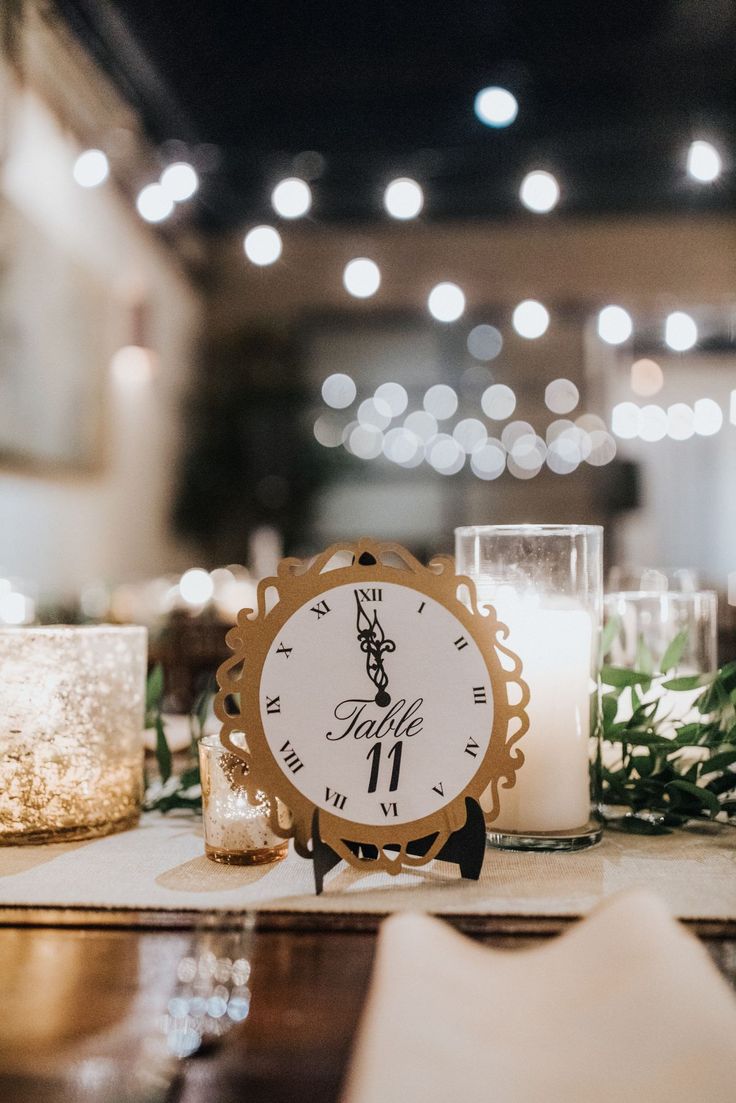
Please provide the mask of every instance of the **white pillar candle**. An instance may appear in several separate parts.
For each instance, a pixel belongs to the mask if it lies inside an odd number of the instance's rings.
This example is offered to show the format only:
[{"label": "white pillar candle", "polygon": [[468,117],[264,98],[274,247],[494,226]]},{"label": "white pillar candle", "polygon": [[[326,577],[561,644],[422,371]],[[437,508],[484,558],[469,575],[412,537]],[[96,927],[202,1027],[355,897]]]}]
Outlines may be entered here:
[{"label": "white pillar candle", "polygon": [[506,644],[522,661],[522,677],[530,689],[528,708],[529,728],[518,745],[524,755],[524,763],[517,773],[514,788],[499,788],[500,812],[489,829],[514,833],[571,831],[583,827],[590,817],[589,748],[591,705],[591,673],[593,626],[589,612],[568,602],[550,606],[533,596],[501,595],[497,602],[480,581],[477,585],[479,607],[485,602],[494,604],[499,618],[511,630]]}]

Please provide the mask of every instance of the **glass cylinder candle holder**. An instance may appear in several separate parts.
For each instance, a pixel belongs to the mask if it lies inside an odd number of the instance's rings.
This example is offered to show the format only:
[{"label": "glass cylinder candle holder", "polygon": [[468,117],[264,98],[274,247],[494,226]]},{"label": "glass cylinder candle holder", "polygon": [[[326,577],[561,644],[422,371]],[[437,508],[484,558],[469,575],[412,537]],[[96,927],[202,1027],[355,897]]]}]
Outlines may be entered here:
[{"label": "glass cylinder candle holder", "polygon": [[49,627],[0,628],[0,844],[37,843],[74,840],[111,833],[134,825],[139,817],[143,792],[143,731],[148,633],[141,627],[86,626],[53,626]]},{"label": "glass cylinder candle holder", "polygon": [[[610,648],[605,660],[615,666],[656,674],[664,674],[665,654],[673,643],[680,638],[675,664],[666,673],[672,678],[711,672],[717,668],[717,594],[712,591],[682,592],[657,589],[653,590],[623,591],[607,594],[604,603],[606,622],[613,625]],[[656,677],[647,693],[638,692],[643,704],[659,698],[658,714],[671,722],[698,719],[693,704],[703,692],[702,688],[678,691],[666,689]],[[623,693],[619,702],[619,716],[623,719],[629,694]]]},{"label": "glass cylinder candle holder", "polygon": [[512,788],[499,787],[500,808],[488,831],[488,841],[497,847],[518,849],[576,850],[599,842],[602,828],[591,812],[598,793],[591,793],[591,763],[597,763],[597,740],[600,731],[599,650],[602,609],[602,529],[598,526],[559,525],[469,526],[456,530],[456,571],[474,581],[479,611],[489,602],[510,631],[506,642],[522,661],[522,676],[529,688],[529,728],[517,746],[525,756]]},{"label": "glass cylinder candle holder", "polygon": [[199,749],[205,844],[205,854],[212,860],[228,864],[243,865],[258,865],[279,861],[287,855],[288,842],[273,832],[270,826],[270,804],[266,796],[256,805],[250,803],[244,789],[237,784],[237,772],[242,766],[242,762],[224,748],[218,735],[209,735],[199,740]]}]

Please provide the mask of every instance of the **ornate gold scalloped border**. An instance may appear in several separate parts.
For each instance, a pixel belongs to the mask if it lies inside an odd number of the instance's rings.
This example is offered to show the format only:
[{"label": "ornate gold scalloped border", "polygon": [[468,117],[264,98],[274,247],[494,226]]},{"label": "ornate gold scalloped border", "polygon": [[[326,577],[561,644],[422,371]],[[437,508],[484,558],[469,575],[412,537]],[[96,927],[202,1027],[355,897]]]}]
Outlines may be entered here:
[{"label": "ornate gold scalloped border", "polygon": [[[484,603],[485,616],[478,612],[474,583],[466,576],[456,576],[451,556],[434,557],[426,568],[400,544],[363,538],[354,543],[336,543],[312,560],[283,559],[275,575],[259,582],[256,610],[242,609],[226,640],[234,654],[221,665],[217,674],[219,687],[214,710],[222,723],[221,742],[243,765],[236,779],[255,805],[267,794],[271,804],[271,827],[277,835],[294,838],[297,852],[309,859],[314,805],[287,778],[272,755],[263,730],[259,704],[261,669],[274,638],[288,618],[306,603],[344,583],[391,582],[410,587],[440,602],[460,621],[478,645],[488,668],[493,697],[493,725],[489,746],[468,789],[435,814],[399,826],[362,824],[319,810],[320,834],[323,840],[353,866],[398,873],[402,865],[421,866],[435,857],[448,837],[465,824],[465,798],[490,794],[491,808],[485,813],[488,823],[499,814],[498,787],[512,788],[524,754],[516,745],[528,729],[528,687],[522,679],[522,661],[500,641],[508,637],[508,627],[498,621],[494,607]],[[407,854],[407,844],[436,833],[436,839],[423,857]],[[371,844],[378,849],[378,859],[362,859],[349,848],[348,842]],[[517,686],[519,700],[512,704],[508,687]],[[358,562],[367,553],[376,563],[365,567]],[[457,597],[462,589],[468,597],[470,608]],[[245,747],[232,740],[238,732],[245,739]]]}]

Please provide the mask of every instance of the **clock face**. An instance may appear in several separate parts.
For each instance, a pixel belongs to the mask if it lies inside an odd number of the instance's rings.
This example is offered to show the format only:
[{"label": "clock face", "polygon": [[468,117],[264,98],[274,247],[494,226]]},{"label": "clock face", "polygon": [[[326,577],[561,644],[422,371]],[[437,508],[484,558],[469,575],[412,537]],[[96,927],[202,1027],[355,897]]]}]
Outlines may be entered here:
[{"label": "clock face", "polygon": [[460,619],[441,603],[408,585],[362,581],[333,587],[308,600],[287,619],[271,643],[262,666],[259,688],[260,721],[271,756],[289,782],[318,808],[356,823],[380,827],[405,824],[437,813],[467,789],[488,752],[493,726],[493,695],[489,668],[479,647]]}]

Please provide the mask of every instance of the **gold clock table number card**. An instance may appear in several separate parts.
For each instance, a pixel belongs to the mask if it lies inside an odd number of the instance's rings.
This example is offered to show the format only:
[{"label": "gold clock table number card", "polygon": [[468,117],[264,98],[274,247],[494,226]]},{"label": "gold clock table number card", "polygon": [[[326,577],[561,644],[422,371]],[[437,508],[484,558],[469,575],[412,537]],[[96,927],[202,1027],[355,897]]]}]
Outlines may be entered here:
[{"label": "gold clock table number card", "polygon": [[520,660],[503,643],[508,631],[488,605],[479,613],[471,580],[456,575],[451,557],[437,557],[426,567],[398,545],[365,540],[333,545],[312,561],[282,560],[276,576],[260,582],[256,610],[242,610],[226,639],[234,654],[219,667],[216,712],[222,723],[221,743],[244,763],[237,779],[254,802],[270,798],[272,829],[282,837],[292,837],[298,854],[313,861],[318,893],[326,873],[342,859],[361,869],[398,871],[439,858],[459,864],[462,876],[478,879],[485,849],[485,825],[499,813],[499,786],[512,787],[524,756],[516,744],[526,730],[528,691],[523,681]]}]

